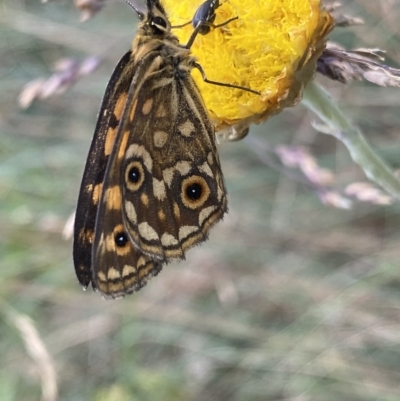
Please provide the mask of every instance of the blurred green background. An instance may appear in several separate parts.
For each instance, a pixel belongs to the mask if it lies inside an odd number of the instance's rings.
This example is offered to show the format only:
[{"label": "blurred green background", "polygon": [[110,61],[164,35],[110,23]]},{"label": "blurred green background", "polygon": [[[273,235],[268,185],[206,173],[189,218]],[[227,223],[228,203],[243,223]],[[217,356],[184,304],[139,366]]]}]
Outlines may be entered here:
[{"label": "blurred green background", "polygon": [[[82,174],[102,95],[114,66],[129,47],[138,19],[123,1],[112,1],[95,17],[82,25],[72,1],[2,0],[0,6],[0,320],[0,400],[61,400],[126,401],[211,400],[257,401],[400,400],[400,287],[399,204],[383,207],[357,201],[349,211],[322,205],[315,192],[287,175],[284,168],[273,169],[268,165],[275,145],[307,145],[323,167],[333,170],[338,191],[354,181],[366,179],[358,167],[352,162],[345,148],[333,138],[315,132],[310,123],[314,117],[302,106],[286,110],[263,125],[255,127],[244,141],[221,144],[219,149],[229,195],[229,214],[213,231],[208,242],[190,251],[185,262],[170,264],[140,292],[117,301],[106,301],[90,289],[83,293],[76,279],[72,262],[72,241],[62,235],[67,220],[74,211]],[[359,82],[346,86],[319,78],[363,131],[379,153],[395,169],[400,168],[400,91]],[[343,12],[365,18],[366,25],[336,30],[330,37],[348,47],[378,47],[387,50],[389,65],[400,66],[399,0],[343,0]],[[97,54],[105,59],[100,68],[62,95],[36,102],[25,111],[18,108],[18,96],[26,82],[51,75],[51,65],[61,57],[83,58]],[[265,149],[265,157],[259,154],[258,149]]]}]

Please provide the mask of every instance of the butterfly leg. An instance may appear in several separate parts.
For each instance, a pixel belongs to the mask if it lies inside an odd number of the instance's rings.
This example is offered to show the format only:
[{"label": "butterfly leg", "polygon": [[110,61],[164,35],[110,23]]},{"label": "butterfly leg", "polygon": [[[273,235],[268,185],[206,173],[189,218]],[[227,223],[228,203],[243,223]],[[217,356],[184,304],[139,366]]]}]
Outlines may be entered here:
[{"label": "butterfly leg", "polygon": [[249,88],[238,85],[236,85],[209,80],[206,76],[205,72],[201,65],[197,63],[194,63],[194,68],[198,69],[200,72],[204,81],[204,82],[218,86],[229,87],[242,90],[259,95],[261,95],[261,93],[257,91],[253,90]]}]

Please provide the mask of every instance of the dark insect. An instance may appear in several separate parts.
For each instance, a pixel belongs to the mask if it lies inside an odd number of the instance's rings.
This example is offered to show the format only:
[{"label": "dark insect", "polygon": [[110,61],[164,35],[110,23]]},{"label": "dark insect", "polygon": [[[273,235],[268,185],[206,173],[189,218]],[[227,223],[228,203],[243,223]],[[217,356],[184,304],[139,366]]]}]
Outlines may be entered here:
[{"label": "dark insect", "polygon": [[220,5],[219,0],[207,0],[200,5],[196,11],[194,16],[192,20],[184,24],[176,26],[173,26],[173,28],[181,28],[188,25],[192,23],[194,30],[186,46],[190,48],[198,33],[199,34],[205,35],[210,32],[211,27],[215,29],[226,25],[233,21],[238,19],[238,17],[233,17],[222,23],[214,26],[216,15],[215,11]]}]

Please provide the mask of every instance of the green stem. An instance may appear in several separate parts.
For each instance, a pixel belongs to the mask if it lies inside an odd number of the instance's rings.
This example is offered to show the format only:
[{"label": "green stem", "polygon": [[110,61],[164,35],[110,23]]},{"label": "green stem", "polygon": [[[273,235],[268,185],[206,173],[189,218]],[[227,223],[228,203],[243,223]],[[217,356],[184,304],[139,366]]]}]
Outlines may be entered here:
[{"label": "green stem", "polygon": [[313,80],[307,87],[304,93],[303,104],[318,115],[324,121],[327,126],[320,131],[331,134],[341,141],[348,149],[352,158],[364,171],[368,178],[372,180],[378,184],[394,197],[400,199],[400,182],[386,163],[371,147],[364,137],[359,128],[354,125],[348,117],[344,115],[327,91],[320,86]]}]

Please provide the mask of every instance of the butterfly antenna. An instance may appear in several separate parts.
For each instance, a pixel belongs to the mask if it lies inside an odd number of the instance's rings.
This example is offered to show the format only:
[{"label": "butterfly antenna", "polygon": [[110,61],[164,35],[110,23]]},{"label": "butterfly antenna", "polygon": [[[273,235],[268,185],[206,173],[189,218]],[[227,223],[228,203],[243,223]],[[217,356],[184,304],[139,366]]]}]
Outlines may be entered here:
[{"label": "butterfly antenna", "polygon": [[143,19],[144,18],[144,14],[137,9],[133,3],[128,0],[125,0],[125,1],[138,15],[140,19]]},{"label": "butterfly antenna", "polygon": [[135,7],[129,0],[125,0],[126,3],[132,8],[136,11],[137,11]]}]

